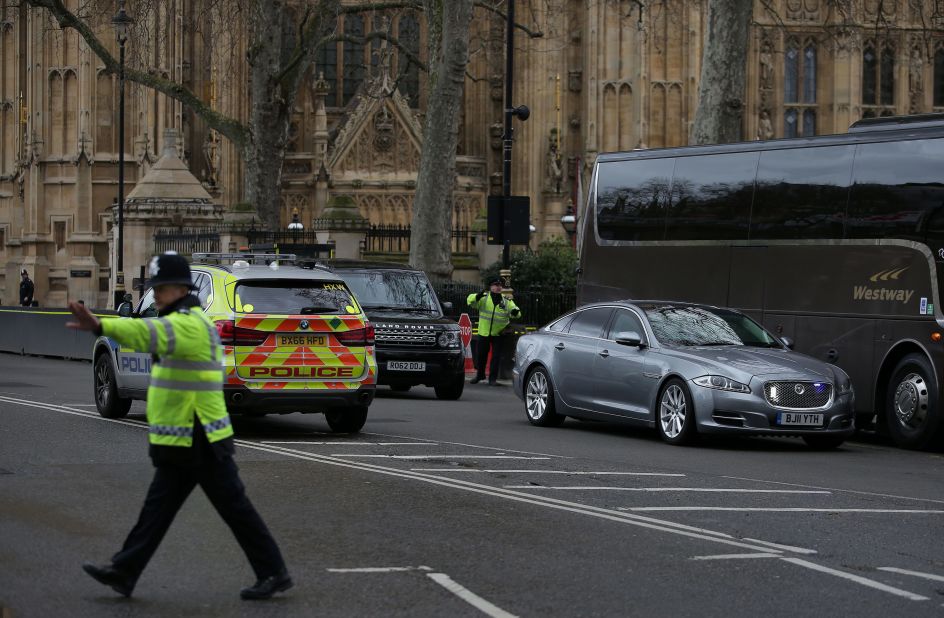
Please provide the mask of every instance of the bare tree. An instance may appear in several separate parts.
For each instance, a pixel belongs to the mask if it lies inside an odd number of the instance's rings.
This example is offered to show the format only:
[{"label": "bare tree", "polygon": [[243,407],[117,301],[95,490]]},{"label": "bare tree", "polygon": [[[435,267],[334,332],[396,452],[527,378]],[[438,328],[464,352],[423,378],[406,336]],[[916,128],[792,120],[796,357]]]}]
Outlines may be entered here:
[{"label": "bare tree", "polygon": [[699,82],[698,104],[692,130],[691,143],[696,144],[734,142],[742,138],[748,44],[754,0],[708,0],[708,15],[701,74]]},{"label": "bare tree", "polygon": [[412,238],[409,263],[436,278],[449,278],[452,272],[451,255],[451,233],[456,172],[455,166],[458,137],[458,126],[469,55],[469,34],[473,2],[469,0],[424,0],[428,26],[429,54],[429,99],[425,121],[423,146],[412,218]]}]

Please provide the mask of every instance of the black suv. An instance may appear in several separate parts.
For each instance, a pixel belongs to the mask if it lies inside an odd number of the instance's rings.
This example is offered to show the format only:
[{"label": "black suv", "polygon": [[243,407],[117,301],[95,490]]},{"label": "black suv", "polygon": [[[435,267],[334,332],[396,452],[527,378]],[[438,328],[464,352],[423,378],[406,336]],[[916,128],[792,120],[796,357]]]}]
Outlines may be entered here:
[{"label": "black suv", "polygon": [[433,386],[438,399],[459,400],[465,384],[464,357],[458,324],[444,315],[442,307],[431,284],[423,271],[402,264],[335,259],[317,261],[312,264],[331,271],[344,280],[360,303],[375,330],[378,383],[390,386],[392,390],[404,392],[416,385]]}]

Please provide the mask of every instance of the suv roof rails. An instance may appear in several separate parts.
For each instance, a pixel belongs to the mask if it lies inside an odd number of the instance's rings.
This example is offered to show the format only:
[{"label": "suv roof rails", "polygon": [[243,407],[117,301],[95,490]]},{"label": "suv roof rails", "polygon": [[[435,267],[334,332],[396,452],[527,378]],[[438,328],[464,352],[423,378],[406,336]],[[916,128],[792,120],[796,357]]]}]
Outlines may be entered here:
[{"label": "suv roof rails", "polygon": [[266,253],[259,253],[246,252],[242,253],[192,253],[192,262],[196,264],[232,264],[237,261],[245,261],[251,264],[256,264],[267,265],[275,261],[282,261],[294,264],[297,259],[296,254]]},{"label": "suv roof rails", "polygon": [[900,130],[936,127],[944,127],[944,113],[931,113],[878,117],[861,119],[851,124],[847,132],[852,133],[871,131]]}]

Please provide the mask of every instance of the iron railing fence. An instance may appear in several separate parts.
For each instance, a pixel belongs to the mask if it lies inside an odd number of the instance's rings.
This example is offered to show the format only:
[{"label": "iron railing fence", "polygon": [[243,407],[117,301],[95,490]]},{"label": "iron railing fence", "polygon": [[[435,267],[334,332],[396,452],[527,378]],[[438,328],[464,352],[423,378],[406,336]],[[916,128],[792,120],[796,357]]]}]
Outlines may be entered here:
[{"label": "iron railing fence", "polygon": [[220,230],[212,228],[159,228],[154,235],[154,245],[155,253],[159,254],[169,251],[174,251],[182,255],[189,256],[195,253],[202,253],[221,252]]},{"label": "iron railing fence", "polygon": [[[365,250],[374,253],[406,253],[410,252],[411,230],[410,226],[392,225],[371,225],[365,236]],[[470,253],[476,250],[475,235],[470,229],[462,228],[453,228],[451,234],[452,252],[457,253]]]}]

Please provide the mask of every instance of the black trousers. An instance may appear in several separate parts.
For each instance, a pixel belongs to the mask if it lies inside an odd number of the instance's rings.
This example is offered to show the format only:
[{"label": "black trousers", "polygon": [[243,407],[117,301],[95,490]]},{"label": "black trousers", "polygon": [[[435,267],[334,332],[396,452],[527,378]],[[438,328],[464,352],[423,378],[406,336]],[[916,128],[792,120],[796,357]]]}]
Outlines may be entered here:
[{"label": "black trousers", "polygon": [[477,367],[477,378],[484,379],[486,372],[486,365],[488,361],[489,348],[491,347],[492,353],[491,363],[488,369],[489,382],[493,382],[498,379],[501,363],[504,344],[504,337],[500,335],[488,336],[479,335],[478,340],[476,369]]},{"label": "black trousers", "polygon": [[232,531],[247,557],[258,580],[282,572],[285,567],[279,548],[263,521],[247,497],[235,463],[231,457],[216,458],[209,456],[202,458],[198,465],[192,466],[161,465],[157,467],[137,523],[130,532],[121,550],[113,556],[112,563],[116,569],[136,579],[144,569],[159,545],[177,513],[195,486],[199,484],[217,511]]}]

